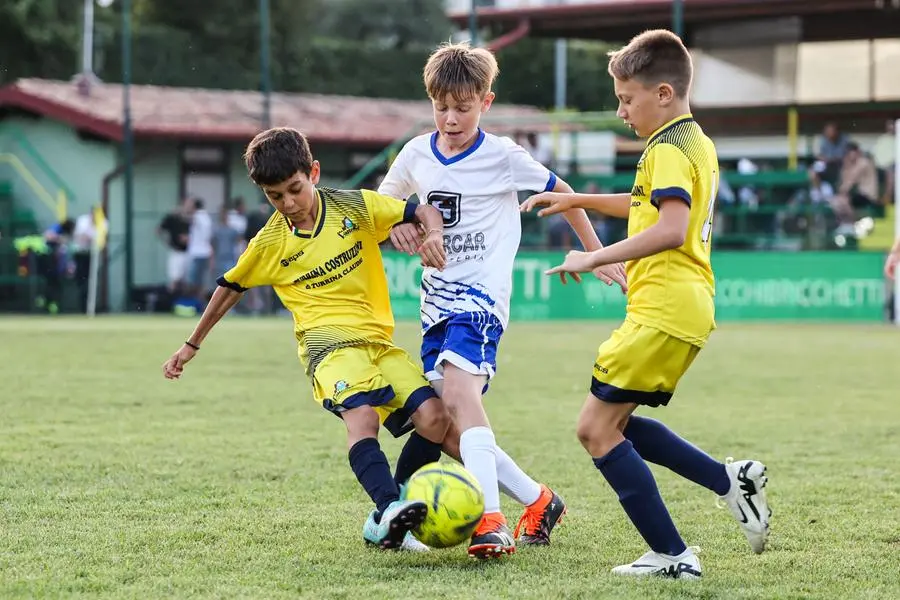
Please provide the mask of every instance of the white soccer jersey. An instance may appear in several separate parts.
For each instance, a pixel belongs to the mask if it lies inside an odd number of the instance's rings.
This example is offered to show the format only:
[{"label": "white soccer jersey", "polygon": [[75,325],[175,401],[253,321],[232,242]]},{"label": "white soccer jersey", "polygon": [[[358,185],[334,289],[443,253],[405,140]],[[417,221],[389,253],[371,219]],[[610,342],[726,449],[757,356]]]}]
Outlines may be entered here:
[{"label": "white soccer jersey", "polygon": [[556,185],[556,175],[532,158],[526,150],[508,138],[496,136],[479,130],[477,141],[465,152],[449,158],[443,156],[437,146],[438,132],[419,136],[409,141],[395,159],[379,188],[380,193],[405,200],[415,194],[421,203],[429,203],[442,212],[444,225],[444,246],[447,256],[447,265],[443,271],[426,267],[422,281],[421,310],[423,332],[454,313],[491,312],[507,327],[514,260],[520,242],[521,230],[518,191],[549,191]]}]

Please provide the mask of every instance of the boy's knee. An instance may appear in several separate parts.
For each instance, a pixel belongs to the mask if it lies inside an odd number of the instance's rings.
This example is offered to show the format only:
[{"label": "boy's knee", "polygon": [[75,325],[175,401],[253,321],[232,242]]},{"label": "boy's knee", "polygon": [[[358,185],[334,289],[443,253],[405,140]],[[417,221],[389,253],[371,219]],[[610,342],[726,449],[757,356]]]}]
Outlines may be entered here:
[{"label": "boy's knee", "polygon": [[604,455],[621,441],[623,437],[621,430],[622,420],[618,418],[607,419],[603,418],[596,418],[598,415],[588,415],[582,414],[577,424],[576,433],[578,440],[588,453],[594,457],[599,457]]},{"label": "boy's knee", "polygon": [[415,425],[420,435],[436,443],[441,443],[444,439],[450,425],[450,416],[446,408],[440,400],[436,398],[428,399],[416,412]]},{"label": "boy's knee", "polygon": [[344,411],[341,415],[348,432],[348,443],[351,447],[358,441],[363,439],[372,437],[377,438],[380,425],[380,421],[377,413],[372,406],[365,405]]}]

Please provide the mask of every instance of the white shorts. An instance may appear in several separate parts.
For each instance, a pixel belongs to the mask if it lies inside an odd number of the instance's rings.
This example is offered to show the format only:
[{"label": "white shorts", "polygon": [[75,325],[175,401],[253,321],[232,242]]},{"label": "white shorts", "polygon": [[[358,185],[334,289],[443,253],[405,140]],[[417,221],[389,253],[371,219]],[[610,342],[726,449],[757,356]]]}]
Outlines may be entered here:
[{"label": "white shorts", "polygon": [[187,273],[188,256],[186,252],[182,252],[170,250],[168,254],[167,265],[167,283],[172,284],[183,282]]}]

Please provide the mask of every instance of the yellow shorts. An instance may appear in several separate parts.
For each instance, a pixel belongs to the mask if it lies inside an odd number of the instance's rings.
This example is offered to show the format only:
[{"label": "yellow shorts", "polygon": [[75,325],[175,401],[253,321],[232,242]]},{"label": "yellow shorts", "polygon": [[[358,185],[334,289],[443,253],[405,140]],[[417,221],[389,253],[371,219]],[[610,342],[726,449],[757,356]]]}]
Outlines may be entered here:
[{"label": "yellow shorts", "polygon": [[654,407],[668,404],[679,381],[697,356],[700,348],[652,327],[641,325],[626,317],[625,322],[599,347],[597,359],[594,366],[591,393],[601,400],[617,403],[632,403]]},{"label": "yellow shorts", "polygon": [[413,429],[411,417],[425,400],[437,396],[420,369],[404,350],[392,345],[370,344],[339,348],[331,352],[317,365],[313,374],[313,384],[314,398],[327,410],[340,417],[343,411],[365,405],[373,407],[378,414],[382,425],[398,438]]}]

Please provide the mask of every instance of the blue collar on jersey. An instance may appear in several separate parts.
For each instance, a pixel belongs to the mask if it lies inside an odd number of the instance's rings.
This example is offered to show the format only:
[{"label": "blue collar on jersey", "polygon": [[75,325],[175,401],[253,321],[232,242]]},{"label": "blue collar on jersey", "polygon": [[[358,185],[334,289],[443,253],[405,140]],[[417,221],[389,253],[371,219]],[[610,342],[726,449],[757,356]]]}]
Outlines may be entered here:
[{"label": "blue collar on jersey", "polygon": [[301,238],[308,239],[315,237],[319,234],[324,224],[325,216],[326,204],[323,197],[318,189],[315,189],[316,195],[319,204],[319,208],[317,216],[317,221],[313,232],[303,230],[297,227],[285,216],[285,220],[288,226],[294,235]]},{"label": "blue collar on jersey", "polygon": [[482,144],[485,138],[485,132],[479,128],[478,131],[478,136],[474,143],[467,149],[461,153],[448,158],[443,155],[438,148],[437,143],[439,132],[435,131],[431,137],[431,149],[435,157],[445,166],[453,164],[465,158],[475,152]]}]

